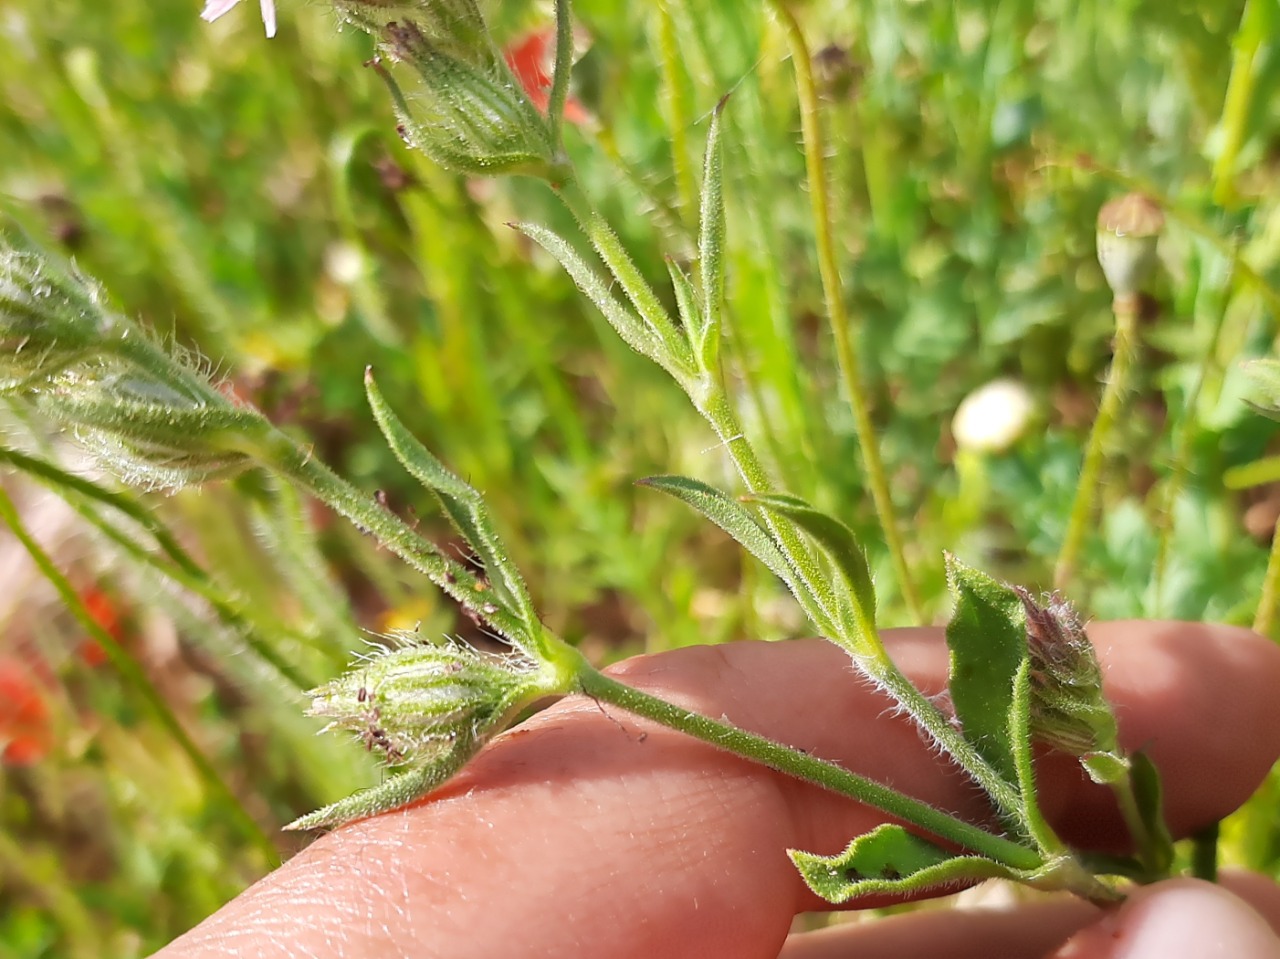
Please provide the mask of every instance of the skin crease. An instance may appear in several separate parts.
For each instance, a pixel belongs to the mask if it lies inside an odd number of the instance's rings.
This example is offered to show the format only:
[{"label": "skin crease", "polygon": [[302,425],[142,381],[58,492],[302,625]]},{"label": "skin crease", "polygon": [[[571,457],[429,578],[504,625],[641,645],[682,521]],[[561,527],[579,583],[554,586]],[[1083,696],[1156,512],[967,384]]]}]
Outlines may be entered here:
[{"label": "skin crease", "polygon": [[[158,955],[167,959],[214,957],[564,956],[763,959],[780,955],[809,959],[843,952],[802,952],[808,940],[786,938],[795,913],[827,907],[808,893],[783,852],[791,846],[828,854],[884,820],[883,814],[580,697],[568,697],[497,739],[431,800],[329,833]],[[1180,836],[1230,812],[1254,790],[1280,753],[1280,648],[1246,630],[1190,624],[1123,622],[1090,625],[1126,747],[1145,747],[1163,773],[1169,826]],[[629,660],[610,670],[621,681],[814,753],[973,821],[991,821],[984,794],[938,757],[888,699],[857,677],[842,650],[819,640],[693,648]],[[1011,913],[1004,925],[955,913],[894,919],[889,951],[859,950],[857,955],[1043,955],[1099,914],[1087,904],[1067,900]],[[1123,834],[1108,793],[1078,774],[1075,761],[1053,755],[1040,764],[1043,806],[1062,835],[1087,847],[1115,846]],[[947,657],[941,629],[907,629],[885,634],[895,660],[925,691],[938,691],[945,683]],[[1270,904],[1275,887],[1249,887],[1258,901]],[[979,952],[963,953],[962,945],[996,935]]]}]

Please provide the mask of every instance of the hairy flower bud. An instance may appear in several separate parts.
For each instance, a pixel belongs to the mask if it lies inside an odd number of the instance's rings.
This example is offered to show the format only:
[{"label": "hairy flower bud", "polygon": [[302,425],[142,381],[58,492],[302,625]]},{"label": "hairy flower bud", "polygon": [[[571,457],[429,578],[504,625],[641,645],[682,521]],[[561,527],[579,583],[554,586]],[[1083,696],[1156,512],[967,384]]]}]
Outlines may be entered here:
[{"label": "hairy flower bud", "polygon": [[400,131],[406,141],[441,165],[458,172],[480,175],[523,174],[553,178],[559,163],[549,126],[516,78],[492,39],[475,0],[335,0],[335,5],[345,19],[374,35],[389,60],[403,64],[417,75],[404,90],[382,65],[374,63],[390,90],[401,122]]},{"label": "hairy flower bud", "polygon": [[1086,770],[1099,781],[1112,781],[1110,770],[1128,767],[1119,749],[1116,720],[1102,692],[1102,674],[1093,648],[1085,633],[1083,624],[1073,606],[1056,593],[1047,596],[1045,606],[1036,601],[1027,590],[1014,586],[1025,610],[1028,646],[1031,668],[1031,728],[1033,735],[1050,745],[1081,758]]},{"label": "hairy flower bud", "polygon": [[0,393],[17,389],[32,378],[58,370],[82,357],[112,331],[112,316],[101,309],[97,287],[62,274],[28,244],[23,236],[0,231]]},{"label": "hairy flower bud", "polygon": [[100,289],[89,279],[39,252],[17,231],[0,231],[0,392],[30,402],[46,419],[72,430],[78,440],[128,482],[151,487],[173,488],[227,475],[249,466],[271,429],[263,416],[220,393],[194,363],[182,362],[153,341],[136,324],[109,309]]},{"label": "hairy flower bud", "polygon": [[330,719],[329,727],[351,731],[367,748],[381,753],[388,763],[433,762],[448,756],[458,742],[475,748],[510,719],[514,712],[550,691],[536,665],[517,655],[498,656],[482,654],[459,644],[407,646],[376,654],[336,679],[312,691],[309,715]]},{"label": "hairy flower bud", "polygon": [[1117,300],[1134,297],[1150,277],[1156,264],[1157,239],[1164,226],[1164,215],[1154,201],[1140,193],[1130,193],[1104,204],[1097,217],[1097,256],[1107,282]]}]

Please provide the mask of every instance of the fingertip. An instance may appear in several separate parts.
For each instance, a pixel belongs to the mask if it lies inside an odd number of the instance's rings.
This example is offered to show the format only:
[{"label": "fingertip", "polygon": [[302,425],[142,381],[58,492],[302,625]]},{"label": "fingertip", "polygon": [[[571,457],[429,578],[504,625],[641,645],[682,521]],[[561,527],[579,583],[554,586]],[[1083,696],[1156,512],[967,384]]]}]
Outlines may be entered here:
[{"label": "fingertip", "polygon": [[1267,923],[1252,907],[1220,886],[1192,879],[1177,879],[1138,891],[1118,909],[1079,932],[1052,954],[1052,959],[1168,959],[1171,955],[1185,959],[1280,959],[1280,942]]}]

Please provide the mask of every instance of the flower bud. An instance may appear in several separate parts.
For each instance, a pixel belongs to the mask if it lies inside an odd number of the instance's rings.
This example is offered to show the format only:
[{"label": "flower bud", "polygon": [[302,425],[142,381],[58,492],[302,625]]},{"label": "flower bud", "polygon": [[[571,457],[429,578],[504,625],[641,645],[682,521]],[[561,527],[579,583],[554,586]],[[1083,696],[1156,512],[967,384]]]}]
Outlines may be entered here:
[{"label": "flower bud", "polygon": [[345,19],[374,35],[389,60],[405,64],[417,77],[403,91],[387,70],[374,64],[389,87],[401,122],[400,131],[405,140],[444,167],[462,173],[480,175],[523,174],[553,178],[559,164],[549,128],[497,49],[473,0],[336,0],[335,5]]},{"label": "flower bud", "polygon": [[1034,401],[1028,389],[1019,381],[1007,377],[989,382],[966,396],[957,409],[952,422],[952,432],[959,449],[977,452],[1002,452],[1018,441],[1024,433],[1034,411]]},{"label": "flower bud", "polygon": [[253,464],[253,452],[270,427],[255,410],[235,406],[212,389],[195,391],[179,379],[163,380],[127,363],[106,361],[78,365],[50,378],[28,393],[38,411],[49,419],[72,430],[77,441],[127,483],[148,488],[175,489],[233,475]]},{"label": "flower bud", "polygon": [[1127,768],[1127,762],[1119,750],[1115,717],[1103,695],[1101,670],[1080,618],[1072,605],[1056,593],[1048,595],[1046,606],[1037,602],[1026,589],[1014,587],[1025,609],[1031,681],[1030,727],[1034,736],[1054,747],[1081,758],[1091,776],[1104,775],[1110,767]]},{"label": "flower bud", "polygon": [[1156,253],[1158,237],[1164,226],[1164,215],[1154,201],[1140,193],[1129,193],[1104,205],[1097,216],[1097,256],[1107,282],[1117,300],[1134,297],[1150,277],[1157,262]]},{"label": "flower bud", "polygon": [[235,404],[211,385],[203,373],[182,362],[151,341],[139,327],[107,308],[101,291],[93,282],[50,260],[13,231],[0,232],[0,391],[30,401],[37,411],[56,424],[71,429],[80,441],[127,481],[150,487],[177,487],[227,475],[249,466],[271,429],[267,421],[253,409]]},{"label": "flower bud", "polygon": [[113,318],[99,307],[98,290],[86,283],[78,285],[69,277],[63,276],[21,238],[6,232],[0,232],[0,393],[17,389],[32,378],[60,369],[82,357],[110,332]]},{"label": "flower bud", "polygon": [[331,720],[326,729],[348,729],[370,750],[378,750],[389,764],[438,761],[449,755],[458,742],[475,748],[504,725],[514,712],[550,691],[533,663],[514,654],[506,656],[485,655],[458,644],[440,645],[414,645],[378,653],[334,680],[310,692],[312,702],[307,714]]}]

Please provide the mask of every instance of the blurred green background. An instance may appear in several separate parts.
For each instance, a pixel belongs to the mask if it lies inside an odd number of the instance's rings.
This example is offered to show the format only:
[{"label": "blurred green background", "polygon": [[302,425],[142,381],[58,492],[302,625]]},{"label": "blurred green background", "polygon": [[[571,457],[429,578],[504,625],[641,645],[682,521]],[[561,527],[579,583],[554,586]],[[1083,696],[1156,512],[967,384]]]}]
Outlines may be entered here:
[{"label": "blurred green background", "polygon": [[[105,283],[117,306],[193,351],[354,483],[449,537],[382,443],[364,403],[361,370],[371,363],[390,402],[430,448],[485,494],[550,626],[602,659],[693,643],[800,635],[805,624],[779,585],[685,507],[632,485],[652,472],[682,472],[731,487],[728,462],[674,383],[623,345],[555,265],[503,224],[531,219],[572,235],[574,226],[541,182],[468,180],[437,169],[402,146],[364,34],[340,29],[323,3],[281,3],[279,37],[268,42],[249,1],[210,26],[192,3],[9,3],[0,12],[0,191],[32,233]],[[1161,276],[1144,306],[1141,356],[1074,596],[1089,615],[1253,621],[1280,500],[1272,485],[1232,492],[1223,477],[1273,451],[1275,429],[1242,403],[1238,360],[1273,352],[1280,225],[1276,204],[1280,6],[1273,0],[970,0],[913,2],[797,3],[820,75],[845,288],[911,564],[932,617],[946,616],[941,550],[1029,587],[1047,586],[1111,347],[1110,296],[1094,257],[1094,216],[1107,198],[1141,187],[1167,210]],[[584,186],[660,290],[669,290],[662,258],[691,256],[700,155],[710,109],[731,90],[724,147],[730,233],[728,360],[745,419],[781,485],[844,517],[870,544],[887,625],[907,624],[864,487],[851,416],[841,397],[815,260],[793,77],[782,30],[763,7],[732,0],[649,4],[580,0],[574,95],[590,117],[567,134]],[[129,650],[261,830],[287,855],[300,840],[276,830],[296,815],[377,779],[375,765],[351,742],[314,736],[297,689],[253,651],[263,642],[307,684],[332,676],[373,631],[404,628],[484,639],[429,587],[344,523],[255,478],[147,500],[206,571],[205,588],[239,611],[241,622],[122,555],[105,533],[13,474],[0,477],[94,616]],[[0,622],[0,957],[143,955],[189,927],[268,868],[268,857],[78,628],[13,539],[0,537],[0,570],[13,587]],[[999,375],[1021,378],[1036,400],[1036,423],[1013,448],[958,466],[948,422],[963,396]],[[1272,787],[1227,833],[1228,858],[1276,871]],[[511,47],[552,21],[548,5],[490,2],[485,8],[500,44]],[[80,460],[14,408],[3,419],[7,445]]]}]

